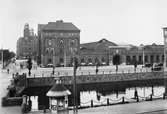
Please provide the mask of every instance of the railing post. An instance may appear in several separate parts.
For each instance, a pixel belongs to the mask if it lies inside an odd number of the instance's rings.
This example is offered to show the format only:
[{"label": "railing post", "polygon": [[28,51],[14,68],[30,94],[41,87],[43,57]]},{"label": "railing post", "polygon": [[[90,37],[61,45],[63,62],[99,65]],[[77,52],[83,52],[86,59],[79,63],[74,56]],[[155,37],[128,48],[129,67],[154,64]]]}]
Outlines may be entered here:
[{"label": "railing post", "polygon": [[136,101],[139,102],[139,98],[137,94],[137,96]]},{"label": "railing post", "polygon": [[163,99],[165,99],[165,93],[163,93]]},{"label": "railing post", "polygon": [[93,107],[93,100],[91,100],[91,107]]},{"label": "railing post", "polygon": [[124,104],[125,103],[124,96],[122,98],[122,103]]},{"label": "railing post", "polygon": [[107,98],[107,105],[109,105],[109,98]]},{"label": "railing post", "polygon": [[152,93],[150,96],[150,101],[152,101]]}]

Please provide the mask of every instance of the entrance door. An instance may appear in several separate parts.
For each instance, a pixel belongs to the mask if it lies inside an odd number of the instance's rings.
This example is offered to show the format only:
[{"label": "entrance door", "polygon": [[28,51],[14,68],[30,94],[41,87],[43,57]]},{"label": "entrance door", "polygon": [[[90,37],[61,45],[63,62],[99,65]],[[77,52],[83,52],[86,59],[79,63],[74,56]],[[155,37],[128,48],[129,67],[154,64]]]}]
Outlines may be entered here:
[{"label": "entrance door", "polygon": [[119,54],[117,54],[113,56],[113,65],[119,65],[121,62],[121,58]]}]

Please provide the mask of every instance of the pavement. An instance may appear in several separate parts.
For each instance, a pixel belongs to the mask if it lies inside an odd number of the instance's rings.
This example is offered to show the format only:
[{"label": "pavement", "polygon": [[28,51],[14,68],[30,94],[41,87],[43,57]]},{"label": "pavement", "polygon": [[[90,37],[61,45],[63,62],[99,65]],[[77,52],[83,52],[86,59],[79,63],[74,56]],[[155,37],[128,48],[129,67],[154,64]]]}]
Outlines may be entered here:
[{"label": "pavement", "polygon": [[[167,98],[166,100],[162,100],[148,101],[136,103],[124,104],[115,105],[109,106],[93,107],[95,108],[80,109],[78,110],[78,114],[167,114]],[[30,112],[29,114],[44,114],[43,111],[32,111],[34,112]],[[71,110],[70,109],[69,114],[73,114],[73,111]],[[52,114],[49,112],[47,113],[45,114]]]}]

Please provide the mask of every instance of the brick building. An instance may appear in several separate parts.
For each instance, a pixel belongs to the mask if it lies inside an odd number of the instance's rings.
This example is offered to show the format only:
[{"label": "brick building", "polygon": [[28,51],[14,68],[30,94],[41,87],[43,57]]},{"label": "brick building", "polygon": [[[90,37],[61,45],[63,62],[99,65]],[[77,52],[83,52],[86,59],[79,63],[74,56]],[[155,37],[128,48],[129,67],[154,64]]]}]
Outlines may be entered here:
[{"label": "brick building", "polygon": [[33,29],[30,29],[28,24],[25,24],[23,33],[23,37],[20,37],[17,41],[17,50],[16,52],[17,58],[21,59],[26,58],[30,57],[29,56],[36,60],[38,55],[38,37],[34,34]]},{"label": "brick building", "polygon": [[64,22],[61,20],[54,22],[50,22],[47,24],[39,24],[38,27],[38,34],[40,41],[40,58],[42,65],[46,66],[44,65],[52,64],[56,66],[70,66],[72,63],[73,53],[75,50],[75,55],[78,59],[79,58],[80,52],[80,30],[74,25],[72,23]]}]

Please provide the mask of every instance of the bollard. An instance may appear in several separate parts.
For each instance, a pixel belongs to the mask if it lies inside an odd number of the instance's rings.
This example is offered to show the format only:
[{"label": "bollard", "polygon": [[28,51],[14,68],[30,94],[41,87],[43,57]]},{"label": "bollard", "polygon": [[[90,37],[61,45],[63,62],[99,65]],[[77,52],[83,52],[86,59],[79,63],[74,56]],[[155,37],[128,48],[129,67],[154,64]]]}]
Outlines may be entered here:
[{"label": "bollard", "polygon": [[91,100],[91,107],[93,107],[93,100]]},{"label": "bollard", "polygon": [[107,105],[111,104],[109,102],[109,98],[107,98]]},{"label": "bollard", "polygon": [[139,102],[139,97],[137,95],[136,101]]},{"label": "bollard", "polygon": [[150,101],[152,101],[152,93],[150,96]]},{"label": "bollard", "polygon": [[124,105],[125,102],[124,97],[122,97],[122,102]]},{"label": "bollard", "polygon": [[163,99],[165,99],[165,93],[163,93]]},{"label": "bollard", "polygon": [[83,72],[81,72],[81,75],[83,75]]},{"label": "bollard", "polygon": [[90,71],[89,74],[90,76]]},{"label": "bollard", "polygon": [[104,70],[103,73],[104,75]]},{"label": "bollard", "polygon": [[34,73],[34,77],[35,79],[35,75]]}]

